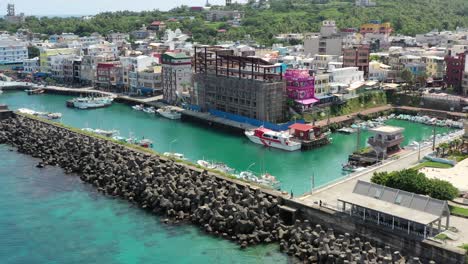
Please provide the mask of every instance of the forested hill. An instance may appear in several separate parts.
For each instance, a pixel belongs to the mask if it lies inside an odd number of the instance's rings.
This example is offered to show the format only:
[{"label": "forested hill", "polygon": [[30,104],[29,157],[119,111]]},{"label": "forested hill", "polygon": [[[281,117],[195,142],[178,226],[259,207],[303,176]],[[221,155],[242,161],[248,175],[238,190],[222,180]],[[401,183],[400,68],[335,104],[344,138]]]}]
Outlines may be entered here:
[{"label": "forested hill", "polygon": [[[28,17],[25,24],[18,26],[5,24],[4,20],[0,20],[0,30],[16,31],[19,27],[28,28],[34,32],[49,34],[68,32],[73,32],[80,35],[88,35],[93,32],[104,34],[111,32],[128,32],[150,23],[155,20],[166,20],[172,17],[187,17],[177,22],[168,22],[169,27],[178,28],[193,34],[194,41],[208,43],[212,43],[218,40],[234,40],[243,39],[247,34],[264,44],[272,44],[274,35],[281,33],[318,31],[321,20],[330,19],[335,20],[339,27],[357,27],[370,20],[380,20],[384,22],[391,22],[396,32],[409,35],[427,32],[433,29],[446,30],[452,30],[459,26],[468,28],[468,0],[375,0],[378,6],[363,8],[354,6],[354,0],[270,0],[270,8],[266,10],[253,9],[249,6],[234,5],[229,8],[245,11],[245,17],[241,27],[234,28],[223,22],[204,22],[204,12],[190,12],[187,7],[176,8],[168,12],[155,11],[135,12],[126,11],[100,14],[89,20],[83,20],[79,18],[46,18]],[[218,33],[218,29],[227,29],[227,33]]]}]

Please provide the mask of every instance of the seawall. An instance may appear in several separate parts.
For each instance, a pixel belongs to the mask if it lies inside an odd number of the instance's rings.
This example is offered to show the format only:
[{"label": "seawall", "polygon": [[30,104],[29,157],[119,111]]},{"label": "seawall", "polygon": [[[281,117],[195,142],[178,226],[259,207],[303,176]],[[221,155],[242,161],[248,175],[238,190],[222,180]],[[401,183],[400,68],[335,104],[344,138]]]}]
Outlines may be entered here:
[{"label": "seawall", "polygon": [[[283,251],[307,263],[351,263],[361,261],[389,263],[404,263],[403,256],[421,256],[422,260],[434,259],[439,263],[463,263],[463,253],[452,251],[428,244],[426,249],[421,242],[408,239],[406,245],[384,240],[385,233],[365,227],[333,212],[328,212],[291,201],[284,197],[278,192],[257,187],[169,159],[115,143],[95,136],[77,132],[51,123],[21,116],[0,121],[0,144],[7,144],[16,147],[18,151],[42,159],[38,167],[50,165],[60,166],[65,172],[79,175],[82,180],[92,185],[104,194],[122,198],[171,221],[190,221],[208,233],[235,241],[243,247],[256,244],[277,242]],[[416,248],[440,253],[428,255]]]}]

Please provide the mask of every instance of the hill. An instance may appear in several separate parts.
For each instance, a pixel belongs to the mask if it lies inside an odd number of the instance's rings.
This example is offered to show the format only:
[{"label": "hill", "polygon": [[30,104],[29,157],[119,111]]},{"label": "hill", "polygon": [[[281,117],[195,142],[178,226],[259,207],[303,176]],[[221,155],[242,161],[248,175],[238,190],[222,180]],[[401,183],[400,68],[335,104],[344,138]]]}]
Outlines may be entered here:
[{"label": "hill", "polygon": [[[59,34],[63,32],[73,32],[80,35],[88,35],[95,31],[104,34],[111,32],[128,32],[150,23],[155,20],[166,20],[171,17],[185,17],[177,22],[167,22],[170,28],[179,28],[187,32],[192,32],[194,41],[208,44],[212,44],[219,40],[235,40],[242,39],[247,35],[263,44],[270,45],[274,42],[273,36],[279,33],[296,32],[294,33],[318,31],[321,20],[330,19],[335,20],[339,27],[357,27],[370,20],[380,20],[384,22],[389,22],[394,26],[396,33],[411,35],[428,32],[433,29],[446,30],[452,30],[458,27],[468,27],[468,0],[376,0],[378,6],[363,8],[354,6],[354,0],[343,1],[331,0],[323,4],[324,0],[270,0],[271,7],[266,10],[253,9],[249,6],[234,5],[229,8],[245,11],[245,17],[240,27],[232,27],[224,22],[213,23],[204,21],[204,14],[199,12],[190,12],[187,7],[180,7],[167,12],[156,11],[134,12],[127,11],[102,13],[89,20],[83,20],[79,18],[46,18],[28,17],[23,25],[11,25],[0,19],[0,30],[16,31],[19,27],[28,28],[34,32],[49,34]],[[227,29],[227,33],[218,33],[217,29]]]}]

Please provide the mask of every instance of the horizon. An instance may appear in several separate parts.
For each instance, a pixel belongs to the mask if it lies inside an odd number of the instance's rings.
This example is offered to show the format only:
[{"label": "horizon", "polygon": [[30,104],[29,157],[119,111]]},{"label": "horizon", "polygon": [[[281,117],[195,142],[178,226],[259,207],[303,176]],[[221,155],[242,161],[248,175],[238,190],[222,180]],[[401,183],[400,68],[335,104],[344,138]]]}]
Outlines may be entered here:
[{"label": "horizon", "polygon": [[[65,3],[58,0],[46,0],[31,3],[31,0],[14,0],[16,14],[24,13],[26,16],[49,17],[71,17],[90,16],[105,12],[132,11],[138,12],[154,10],[167,11],[182,5],[193,6],[205,6],[206,0],[183,0],[163,1],[135,0],[131,2],[120,0],[101,0],[97,2],[92,0],[81,0],[78,2]],[[0,1],[0,13],[2,16],[6,14],[7,1]],[[225,0],[209,0],[210,4],[220,5],[224,5]],[[247,2],[247,0],[238,0],[233,2],[243,3]]]}]

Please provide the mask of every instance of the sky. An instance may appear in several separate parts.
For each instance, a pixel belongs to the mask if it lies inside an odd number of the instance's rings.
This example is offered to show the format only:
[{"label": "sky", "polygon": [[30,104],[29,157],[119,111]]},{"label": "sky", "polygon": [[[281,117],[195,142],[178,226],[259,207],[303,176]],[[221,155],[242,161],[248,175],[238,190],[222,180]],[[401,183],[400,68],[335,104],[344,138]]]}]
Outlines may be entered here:
[{"label": "sky", "polygon": [[[15,4],[16,13],[25,13],[25,15],[91,15],[107,11],[117,11],[126,10],[137,11],[158,9],[164,11],[181,5],[196,6],[204,6],[207,0],[0,0],[0,16],[6,15],[6,7],[9,2]],[[210,4],[224,4],[225,0],[209,0]],[[238,3],[246,2],[246,0],[237,0]]]}]

